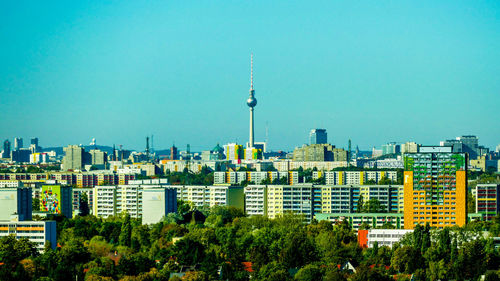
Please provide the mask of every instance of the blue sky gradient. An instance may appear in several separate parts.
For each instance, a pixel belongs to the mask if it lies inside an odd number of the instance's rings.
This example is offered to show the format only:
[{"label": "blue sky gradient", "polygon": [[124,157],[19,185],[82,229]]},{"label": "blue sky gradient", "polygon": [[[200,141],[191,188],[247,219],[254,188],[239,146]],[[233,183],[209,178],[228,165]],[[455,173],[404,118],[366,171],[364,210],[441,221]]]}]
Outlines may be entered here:
[{"label": "blue sky gradient", "polygon": [[188,142],[195,151],[211,148],[217,143],[246,142],[248,138],[249,111],[245,103],[249,87],[250,52],[254,52],[254,71],[257,106],[255,110],[256,140],[264,140],[267,123],[269,148],[288,150],[305,143],[311,128],[327,128],[330,143],[346,148],[349,138],[363,150],[391,141],[430,144],[465,134],[479,135],[480,143],[492,148],[500,142],[500,1],[211,1],[3,1],[0,6],[0,138],[39,136],[41,146],[89,143],[94,136],[101,145],[121,144],[130,149],[144,149],[146,135],[154,134],[154,148],[167,148],[174,142],[183,149]]}]

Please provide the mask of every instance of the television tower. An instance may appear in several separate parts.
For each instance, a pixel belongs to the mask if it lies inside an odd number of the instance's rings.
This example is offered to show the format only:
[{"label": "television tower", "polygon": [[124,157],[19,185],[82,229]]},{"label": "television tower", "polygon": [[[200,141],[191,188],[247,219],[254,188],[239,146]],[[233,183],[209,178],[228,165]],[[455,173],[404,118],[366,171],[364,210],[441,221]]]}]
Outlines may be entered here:
[{"label": "television tower", "polygon": [[249,147],[254,147],[254,118],[253,114],[254,108],[257,104],[257,100],[255,97],[255,91],[253,87],[253,52],[251,55],[251,86],[249,92],[249,97],[247,100],[247,104],[250,108],[250,122],[249,143]]}]

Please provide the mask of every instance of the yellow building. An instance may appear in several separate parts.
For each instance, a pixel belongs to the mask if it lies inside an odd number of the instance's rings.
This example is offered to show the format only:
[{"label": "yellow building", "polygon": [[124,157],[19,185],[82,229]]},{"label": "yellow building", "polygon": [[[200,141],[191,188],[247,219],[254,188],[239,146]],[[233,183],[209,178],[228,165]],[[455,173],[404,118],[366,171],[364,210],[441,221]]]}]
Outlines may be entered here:
[{"label": "yellow building", "polygon": [[465,153],[451,153],[451,147],[421,147],[419,153],[411,153],[405,154],[404,163],[405,167],[404,176],[404,225],[405,229],[412,229],[418,224],[428,224],[432,227],[440,228],[465,225],[467,216],[466,205],[467,183],[467,157]]}]

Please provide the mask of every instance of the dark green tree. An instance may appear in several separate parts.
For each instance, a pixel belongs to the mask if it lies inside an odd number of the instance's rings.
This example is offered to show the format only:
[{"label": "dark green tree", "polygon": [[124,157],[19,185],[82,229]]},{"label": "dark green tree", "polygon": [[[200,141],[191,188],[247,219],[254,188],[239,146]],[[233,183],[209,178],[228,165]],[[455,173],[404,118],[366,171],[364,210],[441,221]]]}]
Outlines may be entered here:
[{"label": "dark green tree", "polygon": [[131,241],[132,227],[130,219],[130,215],[127,213],[125,213],[123,222],[121,227],[121,231],[119,237],[119,244],[125,246],[131,246]]}]

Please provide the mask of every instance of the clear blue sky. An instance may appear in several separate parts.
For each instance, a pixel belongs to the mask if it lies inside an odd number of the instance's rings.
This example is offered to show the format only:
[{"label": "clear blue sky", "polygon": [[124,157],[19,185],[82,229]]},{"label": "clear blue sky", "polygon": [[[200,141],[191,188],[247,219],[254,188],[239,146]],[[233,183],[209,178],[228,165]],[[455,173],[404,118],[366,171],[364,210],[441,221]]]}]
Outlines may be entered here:
[{"label": "clear blue sky", "polygon": [[425,144],[436,144],[441,140],[467,134],[479,135],[480,143],[492,148],[500,142],[500,1],[332,1],[1,1],[0,9],[0,138],[29,137],[38,136],[42,146],[88,143],[94,137],[103,145],[121,144],[130,149],[144,149],[146,135],[154,134],[155,148],[168,148],[173,142],[183,150],[188,142],[194,151],[210,148],[217,143],[244,142],[248,139],[249,112],[245,104],[249,87],[250,52],[254,53],[254,71],[257,106],[255,110],[256,140],[263,140],[268,125],[270,148],[291,149],[306,142],[310,128],[327,128],[330,143],[346,148],[349,138],[363,150],[391,141],[414,141]]}]

